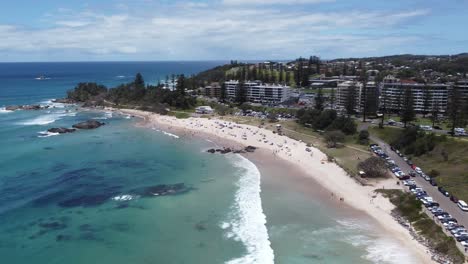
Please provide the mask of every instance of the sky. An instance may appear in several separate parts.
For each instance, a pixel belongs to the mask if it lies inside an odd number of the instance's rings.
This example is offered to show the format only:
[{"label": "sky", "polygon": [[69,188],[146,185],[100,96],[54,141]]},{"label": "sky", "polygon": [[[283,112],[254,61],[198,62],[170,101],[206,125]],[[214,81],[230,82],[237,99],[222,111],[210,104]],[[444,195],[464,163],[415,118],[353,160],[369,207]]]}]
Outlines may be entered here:
[{"label": "sky", "polygon": [[184,60],[258,60],[263,59],[282,60],[315,55],[325,59],[377,56],[399,54],[453,54],[468,52],[468,0],[224,0],[175,1],[167,0],[40,0],[20,0],[10,1],[2,0],[0,7],[0,62],[34,61],[141,61]]}]

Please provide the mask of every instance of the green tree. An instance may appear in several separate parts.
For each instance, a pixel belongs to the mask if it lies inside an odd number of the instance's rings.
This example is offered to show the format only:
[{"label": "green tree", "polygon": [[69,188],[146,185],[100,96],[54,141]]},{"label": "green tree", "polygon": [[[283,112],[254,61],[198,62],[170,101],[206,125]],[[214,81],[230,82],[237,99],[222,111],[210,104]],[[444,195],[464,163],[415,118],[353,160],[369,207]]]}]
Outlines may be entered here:
[{"label": "green tree", "polygon": [[322,88],[319,88],[317,93],[314,99],[315,99],[315,103],[314,108],[320,111],[323,111],[324,107],[325,101],[323,94]]},{"label": "green tree", "polygon": [[451,91],[449,95],[449,103],[447,109],[447,114],[451,124],[451,133],[453,137],[455,134],[455,130],[459,125],[463,123],[463,108],[462,110],[463,103],[463,99],[460,97],[462,96],[460,91],[459,91],[458,87],[454,86]]},{"label": "green tree", "polygon": [[404,124],[405,129],[406,127],[408,122],[414,121],[415,119],[414,103],[412,90],[408,86],[405,90],[404,94],[403,103],[403,108],[401,116],[401,120]]},{"label": "green tree", "polygon": [[176,88],[177,93],[178,93],[183,96],[187,95],[185,89],[186,81],[184,74],[181,74],[178,78]]},{"label": "green tree", "polygon": [[220,99],[222,103],[223,101],[223,104],[226,100],[226,85],[224,81],[223,80],[221,85],[220,92]]}]

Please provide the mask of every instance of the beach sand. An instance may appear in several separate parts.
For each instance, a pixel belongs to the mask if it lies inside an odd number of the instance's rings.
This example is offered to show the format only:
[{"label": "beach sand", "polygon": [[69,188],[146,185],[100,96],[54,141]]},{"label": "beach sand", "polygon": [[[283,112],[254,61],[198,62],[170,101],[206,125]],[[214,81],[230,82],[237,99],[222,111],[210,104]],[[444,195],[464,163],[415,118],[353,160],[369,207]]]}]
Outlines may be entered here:
[{"label": "beach sand", "polygon": [[[401,189],[394,179],[381,180],[374,186],[362,186],[335,163],[327,161],[327,156],[318,149],[306,146],[306,144],[281,135],[276,134],[269,130],[247,125],[242,125],[217,119],[199,118],[178,119],[170,116],[164,116],[137,110],[106,109],[112,111],[116,111],[140,117],[144,119],[143,125],[149,128],[159,129],[179,136],[198,137],[204,138],[217,144],[221,147],[227,147],[239,149],[248,145],[260,148],[254,154],[250,153],[243,155],[259,166],[260,171],[265,170],[271,162],[282,163],[286,166],[290,166],[291,172],[297,177],[302,177],[315,181],[320,187],[319,192],[328,193],[334,202],[343,204],[363,212],[375,219],[388,234],[397,239],[420,259],[421,263],[433,263],[428,249],[413,238],[408,231],[393,219],[391,212],[394,206],[387,198],[374,193],[374,189]],[[307,147],[310,151],[306,151]]]}]

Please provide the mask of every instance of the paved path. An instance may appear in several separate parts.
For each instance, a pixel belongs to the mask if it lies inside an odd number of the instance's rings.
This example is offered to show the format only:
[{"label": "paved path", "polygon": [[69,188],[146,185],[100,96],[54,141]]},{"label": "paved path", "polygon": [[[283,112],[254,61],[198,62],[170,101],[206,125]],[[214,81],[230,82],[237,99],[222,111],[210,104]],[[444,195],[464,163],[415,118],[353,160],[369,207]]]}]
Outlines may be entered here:
[{"label": "paved path", "polygon": [[[434,200],[439,203],[441,208],[445,211],[452,215],[456,220],[457,218],[458,223],[468,228],[468,212],[463,211],[454,203],[447,197],[438,191],[437,186],[432,186],[430,183],[419,176],[414,177],[410,177],[415,181],[417,185],[425,190],[429,196],[433,197]],[[370,139],[375,142],[386,152],[389,157],[395,161],[397,166],[399,166],[401,170],[407,174],[412,170],[410,166],[400,157],[393,151],[391,149],[389,145],[381,139],[374,136],[370,136]],[[463,247],[458,243],[462,251],[464,251]],[[432,214],[427,214],[432,218],[434,218]],[[466,251],[464,255],[467,255]]]}]

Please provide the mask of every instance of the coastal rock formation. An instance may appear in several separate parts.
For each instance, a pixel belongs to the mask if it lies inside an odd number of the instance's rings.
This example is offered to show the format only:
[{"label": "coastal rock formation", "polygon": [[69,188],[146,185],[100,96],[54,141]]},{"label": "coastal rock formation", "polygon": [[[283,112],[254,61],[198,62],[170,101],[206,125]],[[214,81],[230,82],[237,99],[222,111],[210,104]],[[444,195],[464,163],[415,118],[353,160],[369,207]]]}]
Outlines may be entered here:
[{"label": "coastal rock formation", "polygon": [[53,133],[57,133],[61,134],[68,133],[72,133],[76,131],[76,129],[72,129],[60,127],[61,128],[51,128],[47,130],[48,132]]},{"label": "coastal rock formation", "polygon": [[250,153],[255,151],[257,148],[253,146],[248,146],[244,149],[246,152],[250,152]]},{"label": "coastal rock formation", "polygon": [[106,124],[95,120],[89,120],[87,121],[76,124],[75,124],[71,127],[78,129],[94,129],[98,128],[103,125],[105,125]]},{"label": "coastal rock formation", "polygon": [[176,184],[164,184],[147,187],[142,188],[134,190],[134,192],[139,194],[140,196],[145,197],[163,196],[170,195],[175,195],[187,192],[192,189],[191,188],[186,186],[184,183],[178,183]]},{"label": "coastal rock formation", "polygon": [[60,99],[55,99],[51,101],[54,103],[58,103],[69,104],[73,104],[76,102],[72,99],[67,98],[64,98]]},{"label": "coastal rock formation", "polygon": [[243,149],[233,149],[229,148],[217,149],[208,149],[207,152],[213,154],[217,153],[224,154],[232,153],[239,154],[250,152],[250,153],[254,152],[257,148],[253,146],[248,146]]},{"label": "coastal rock formation", "polygon": [[43,107],[39,105],[15,105],[11,106],[6,106],[5,109],[9,111],[22,110],[38,110],[45,109],[49,108],[49,106],[45,106]]}]

